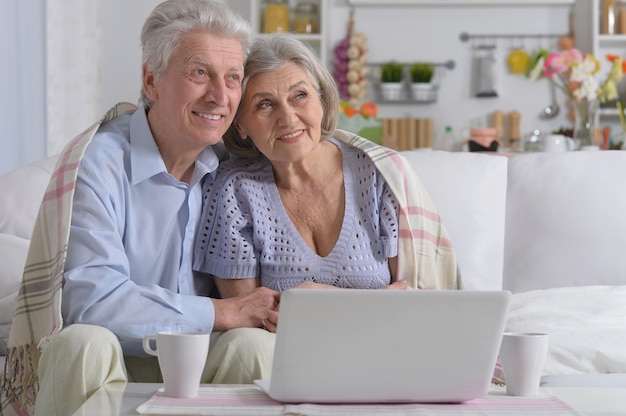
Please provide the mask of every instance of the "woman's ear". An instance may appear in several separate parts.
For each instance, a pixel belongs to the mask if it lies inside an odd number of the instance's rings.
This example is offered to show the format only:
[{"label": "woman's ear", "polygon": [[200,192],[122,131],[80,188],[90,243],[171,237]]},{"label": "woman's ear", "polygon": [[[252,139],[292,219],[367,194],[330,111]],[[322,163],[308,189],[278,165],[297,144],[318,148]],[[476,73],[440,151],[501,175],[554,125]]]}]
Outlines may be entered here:
[{"label": "woman's ear", "polygon": [[233,124],[242,139],[244,139],[244,140],[248,138],[247,130],[242,126],[237,117],[234,118]]},{"label": "woman's ear", "polygon": [[145,94],[151,101],[155,101],[158,97],[157,91],[155,83],[155,78],[154,74],[147,69],[147,64],[144,63],[142,67],[142,77],[143,89]]}]

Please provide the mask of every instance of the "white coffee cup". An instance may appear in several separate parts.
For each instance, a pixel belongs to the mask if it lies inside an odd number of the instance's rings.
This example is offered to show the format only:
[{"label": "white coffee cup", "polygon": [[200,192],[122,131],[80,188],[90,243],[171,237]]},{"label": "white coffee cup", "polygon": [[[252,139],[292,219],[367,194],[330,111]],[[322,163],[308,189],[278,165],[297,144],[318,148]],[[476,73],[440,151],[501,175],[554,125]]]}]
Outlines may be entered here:
[{"label": "white coffee cup", "polygon": [[[200,381],[208,353],[210,338],[210,333],[165,331],[145,336],[143,340],[143,347],[146,353],[157,356],[164,382],[164,392],[167,397],[192,398],[198,396]],[[152,340],[157,348],[152,349]]]},{"label": "white coffee cup", "polygon": [[542,137],[542,150],[545,152],[561,152],[570,151],[574,150],[575,146],[573,139],[564,135],[558,134],[549,134]]},{"label": "white coffee cup", "polygon": [[506,391],[508,395],[517,396],[536,396],[538,392],[540,381],[548,351],[548,335],[544,333],[526,333],[506,332],[503,336],[500,352],[500,357],[506,385]]}]

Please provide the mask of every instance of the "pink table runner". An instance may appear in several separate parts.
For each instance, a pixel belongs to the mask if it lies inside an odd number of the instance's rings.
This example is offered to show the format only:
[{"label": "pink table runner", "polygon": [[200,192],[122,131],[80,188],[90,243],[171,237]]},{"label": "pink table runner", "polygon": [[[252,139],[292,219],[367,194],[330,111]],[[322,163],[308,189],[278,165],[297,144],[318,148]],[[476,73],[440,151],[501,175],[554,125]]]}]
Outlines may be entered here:
[{"label": "pink table runner", "polygon": [[326,405],[304,404],[285,404],[272,400],[259,387],[252,385],[218,385],[214,386],[201,386],[199,396],[192,399],[177,399],[164,396],[161,389],[145,402],[137,408],[138,413],[157,415],[213,415],[226,416],[230,415],[271,416],[303,415],[310,416],[378,415],[417,416],[429,415],[444,416],[498,416],[505,415],[520,416],[524,415],[577,416],[582,415],[549,391],[541,391],[539,397],[527,398],[506,396],[502,388],[493,390],[488,396],[461,404],[369,404],[365,405],[349,404],[330,404]]}]

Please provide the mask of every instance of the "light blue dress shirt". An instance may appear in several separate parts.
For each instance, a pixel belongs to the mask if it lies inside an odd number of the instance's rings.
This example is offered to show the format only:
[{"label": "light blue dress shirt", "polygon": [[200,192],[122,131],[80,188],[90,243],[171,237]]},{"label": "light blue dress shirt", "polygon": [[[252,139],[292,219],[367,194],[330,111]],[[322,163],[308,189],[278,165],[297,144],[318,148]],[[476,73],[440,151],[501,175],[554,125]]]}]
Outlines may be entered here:
[{"label": "light blue dress shirt", "polygon": [[179,181],[168,173],[150,130],[144,108],[139,108],[136,112],[119,117],[103,125],[88,146],[79,167],[64,276],[62,311],[66,324],[81,323],[100,325],[112,330],[119,338],[125,355],[145,356],[141,344],[143,336],[165,330],[178,330],[211,332],[214,321],[214,310],[207,285],[210,279],[194,277],[192,270],[193,245],[202,207],[202,177],[216,170],[220,160],[210,145],[197,158],[190,185]]}]

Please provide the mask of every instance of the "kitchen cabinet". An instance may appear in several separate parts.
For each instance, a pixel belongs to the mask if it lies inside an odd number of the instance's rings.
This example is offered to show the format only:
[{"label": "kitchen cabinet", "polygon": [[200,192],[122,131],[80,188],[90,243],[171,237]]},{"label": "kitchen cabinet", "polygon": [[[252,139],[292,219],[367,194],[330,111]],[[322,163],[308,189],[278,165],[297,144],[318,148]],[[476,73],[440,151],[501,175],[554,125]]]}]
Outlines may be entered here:
[{"label": "kitchen cabinet", "polygon": [[574,0],[347,0],[349,5],[380,6],[456,6],[504,6],[555,5],[571,4]]},{"label": "kitchen cabinet", "polygon": [[[622,56],[626,56],[626,34],[618,33],[620,25],[616,24],[615,34],[603,34],[601,20],[603,0],[576,0],[573,7],[575,34],[575,40],[578,49],[585,53],[591,53],[599,60],[602,66],[598,79],[604,79],[610,68],[610,65],[604,56],[609,53]],[[598,114],[600,121],[617,122],[618,112],[614,103],[608,103],[599,109]],[[616,2],[618,16],[621,9],[626,10],[626,1],[621,0]],[[626,92],[625,86],[623,82],[618,89],[622,97]]]},{"label": "kitchen cabinet", "polygon": [[[328,49],[327,45],[328,33],[327,14],[330,0],[286,0],[289,8],[290,24],[290,30],[293,31],[296,6],[300,3],[314,3],[317,7],[319,18],[318,33],[304,34],[295,33],[295,36],[308,45],[315,51],[320,58],[323,64],[327,66],[328,61],[327,59]],[[228,5],[242,15],[246,19],[251,22],[253,30],[257,33],[263,33],[263,29],[264,13],[267,0],[228,0]]]}]

